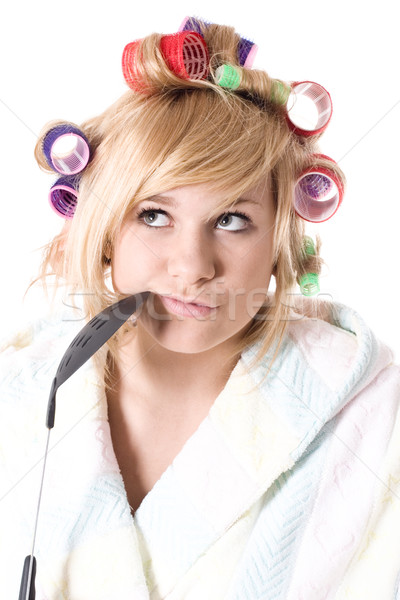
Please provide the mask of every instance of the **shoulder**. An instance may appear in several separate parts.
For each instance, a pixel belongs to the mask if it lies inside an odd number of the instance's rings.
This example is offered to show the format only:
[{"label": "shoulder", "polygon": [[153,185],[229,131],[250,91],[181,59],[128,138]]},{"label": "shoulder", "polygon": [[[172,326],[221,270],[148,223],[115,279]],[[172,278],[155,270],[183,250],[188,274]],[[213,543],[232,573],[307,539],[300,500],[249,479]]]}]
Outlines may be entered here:
[{"label": "shoulder", "polygon": [[[73,315],[71,311],[61,311],[32,320],[18,328],[0,343],[0,493],[3,502],[0,512],[0,525],[2,533],[0,541],[0,555],[7,560],[11,555],[11,573],[7,581],[18,584],[23,557],[29,550],[32,538],[32,525],[34,521],[45,447],[50,441],[46,472],[47,489],[46,497],[52,499],[70,471],[78,464],[73,451],[85,456],[85,461],[92,454],[86,443],[100,414],[91,409],[98,401],[89,370],[82,369],[77,377],[61,386],[57,398],[57,422],[50,439],[45,420],[51,384],[61,359],[70,343],[86,322],[81,313]],[[46,499],[41,509],[44,522],[46,518]],[[85,441],[85,445],[80,446],[77,442],[80,434]],[[68,497],[68,485],[64,494],[62,498]],[[75,477],[72,485],[78,486]]]},{"label": "shoulder", "polygon": [[[269,349],[262,357],[258,366],[254,368],[254,372],[268,372],[271,366],[271,372],[275,374],[283,373],[294,376],[285,378],[288,387],[299,387],[299,381],[305,379],[319,383],[320,392],[325,388],[328,394],[347,395],[351,392],[355,394],[372,381],[382,372],[387,369],[397,376],[400,369],[393,364],[393,354],[390,348],[379,340],[361,316],[352,308],[339,303],[320,303],[307,301],[302,311],[298,307],[291,312],[284,337],[280,344]],[[251,364],[251,359],[260,352],[262,340],[245,350],[243,357],[246,363]]]},{"label": "shoulder", "polygon": [[11,390],[25,384],[31,387],[33,383],[39,384],[43,381],[48,385],[49,377],[54,377],[54,371],[66,348],[84,323],[77,312],[68,313],[61,311],[34,319],[20,327],[0,341],[0,386]]},{"label": "shoulder", "polygon": [[287,335],[293,345],[301,355],[304,361],[331,390],[339,390],[345,387],[355,393],[368,385],[378,377],[381,372],[390,372],[397,380],[399,375],[399,368],[393,364],[393,354],[390,348],[378,339],[359,313],[350,307],[339,303],[331,303],[322,316],[318,314],[318,304],[315,313],[307,316],[293,313],[293,318],[288,326]]},{"label": "shoulder", "polygon": [[0,408],[2,416],[0,423],[0,461],[11,474],[16,468],[15,460],[19,456],[23,462],[36,447],[38,456],[42,450],[42,436],[45,431],[45,418],[51,385],[59,363],[65,351],[84,322],[65,318],[65,313],[60,312],[35,319],[19,328],[0,343]]},{"label": "shoulder", "polygon": [[[59,364],[66,350],[86,321],[82,317],[82,313],[73,313],[68,311],[55,313],[32,321],[2,342],[0,357],[0,409],[2,417],[0,421],[0,498],[2,490],[13,489],[19,481],[25,478],[25,471],[29,472],[40,463],[48,431],[45,425],[47,407],[51,386]],[[57,425],[52,432],[52,445],[56,446],[61,439],[87,414],[95,419],[98,412],[91,410],[100,403],[102,388],[92,363],[88,361],[77,374],[61,386],[57,393]],[[22,488],[19,484],[16,490],[19,495]]]},{"label": "shoulder", "polygon": [[254,361],[261,351],[261,341],[248,347],[242,355],[242,360],[251,378],[255,383],[266,404],[285,421],[302,441],[298,449],[298,456],[327,422],[332,420],[345,408],[355,403],[360,407],[365,398],[370,405],[378,405],[383,402],[392,412],[400,402],[400,368],[394,365],[392,353],[374,334],[358,313],[349,307],[336,303],[331,303],[326,314],[313,313],[309,310],[292,314],[283,339],[278,348],[274,347],[264,354],[259,362]]}]

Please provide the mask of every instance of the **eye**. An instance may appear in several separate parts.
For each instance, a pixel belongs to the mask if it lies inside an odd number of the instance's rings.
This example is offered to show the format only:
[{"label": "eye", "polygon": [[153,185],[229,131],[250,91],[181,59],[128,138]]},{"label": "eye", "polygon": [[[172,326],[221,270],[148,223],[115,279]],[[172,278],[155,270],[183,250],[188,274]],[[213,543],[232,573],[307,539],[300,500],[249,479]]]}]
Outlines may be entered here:
[{"label": "eye", "polygon": [[163,227],[168,225],[168,219],[166,214],[164,210],[158,209],[143,209],[137,216],[139,220],[141,220],[146,226],[151,227]]},{"label": "eye", "polygon": [[230,231],[238,231],[242,230],[247,229],[250,219],[248,216],[242,213],[234,212],[224,214],[218,222],[221,227],[218,228],[223,229]]}]

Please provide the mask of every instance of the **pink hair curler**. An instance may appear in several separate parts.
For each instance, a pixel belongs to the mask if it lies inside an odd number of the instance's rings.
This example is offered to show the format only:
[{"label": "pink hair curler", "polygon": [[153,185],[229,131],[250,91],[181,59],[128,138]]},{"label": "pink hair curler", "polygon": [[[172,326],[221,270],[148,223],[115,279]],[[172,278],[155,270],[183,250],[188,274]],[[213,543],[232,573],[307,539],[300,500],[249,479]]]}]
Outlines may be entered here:
[{"label": "pink hair curler", "polygon": [[[296,183],[294,191],[294,198],[293,202],[295,211],[300,217],[309,222],[320,223],[328,220],[335,214],[341,203],[343,198],[343,187],[341,182],[333,170],[325,167],[310,167],[303,172]],[[323,157],[332,160],[327,157]]]},{"label": "pink hair curler", "polygon": [[[207,47],[203,38],[199,33],[192,31],[185,31],[179,33],[162,36],[160,43],[160,50],[169,69],[174,72],[176,76],[186,80],[199,80],[204,79],[208,76],[209,70],[209,56]],[[147,88],[146,83],[142,79],[139,71],[137,67],[137,54],[140,50],[140,45],[142,40],[137,40],[126,45],[123,52],[122,61],[122,69],[125,80],[129,87],[135,91],[142,92],[146,92]]]},{"label": "pink hair curler", "polygon": [[79,183],[79,177],[60,177],[51,188],[49,194],[49,203],[53,210],[60,216],[67,219],[72,219],[74,215],[78,200],[78,193],[77,191]]},{"label": "pink hair curler", "polygon": [[68,123],[63,123],[49,130],[43,140],[43,152],[47,162],[50,167],[57,172],[64,175],[71,175],[81,172],[86,166],[90,157],[90,152],[89,143],[86,137],[81,130]]},{"label": "pink hair curler", "polygon": [[[297,134],[308,137],[322,133],[328,125],[331,118],[333,109],[330,95],[324,87],[314,82],[308,81],[298,82],[292,84],[292,91],[289,97],[287,107],[287,119],[289,127]],[[289,108],[290,102],[292,104]]]}]

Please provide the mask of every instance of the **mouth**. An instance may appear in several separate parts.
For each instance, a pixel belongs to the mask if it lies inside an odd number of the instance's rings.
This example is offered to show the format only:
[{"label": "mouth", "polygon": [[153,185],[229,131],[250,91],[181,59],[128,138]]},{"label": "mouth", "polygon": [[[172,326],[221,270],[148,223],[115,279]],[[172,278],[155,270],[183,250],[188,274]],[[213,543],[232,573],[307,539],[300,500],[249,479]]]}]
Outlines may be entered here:
[{"label": "mouth", "polygon": [[218,307],[215,306],[211,306],[199,303],[184,301],[174,297],[160,295],[159,297],[163,305],[168,311],[178,315],[195,318],[200,317],[206,317],[214,313]]}]

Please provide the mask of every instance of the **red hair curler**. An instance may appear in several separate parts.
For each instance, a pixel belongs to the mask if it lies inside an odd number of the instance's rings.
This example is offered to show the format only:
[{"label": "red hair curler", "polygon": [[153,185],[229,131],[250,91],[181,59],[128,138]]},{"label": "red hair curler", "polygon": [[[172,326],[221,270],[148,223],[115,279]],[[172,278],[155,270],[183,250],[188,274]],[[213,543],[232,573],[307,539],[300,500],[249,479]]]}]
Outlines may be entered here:
[{"label": "red hair curler", "polygon": [[206,44],[202,36],[196,32],[192,31],[185,31],[161,37],[160,48],[164,58],[169,68],[179,77],[186,80],[191,79],[199,80],[204,79],[208,76],[209,70],[209,56]]},{"label": "red hair curler", "polygon": [[135,91],[140,92],[144,92],[146,88],[145,84],[143,84],[137,69],[137,53],[140,49],[141,40],[135,40],[124,47],[122,58],[122,69],[125,80],[128,86]]},{"label": "red hair curler", "polygon": [[[203,38],[199,33],[192,31],[183,31],[178,33],[169,35],[162,36],[160,43],[160,50],[169,69],[178,77],[185,80],[198,80],[205,79],[209,73],[209,56],[207,47]],[[129,87],[135,91],[141,92],[145,92],[147,87],[146,82],[142,80],[141,76],[137,68],[137,53],[140,52],[141,40],[137,40],[126,45],[123,52],[122,61],[122,69],[125,80]]]},{"label": "red hair curler", "polygon": [[292,84],[292,91],[289,97],[287,105],[287,121],[289,126],[296,134],[308,137],[322,133],[328,125],[331,118],[333,109],[330,95],[324,87],[314,82],[307,81],[297,82]]}]

